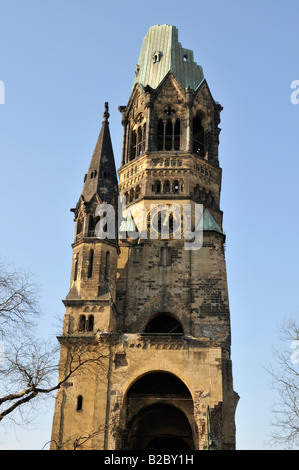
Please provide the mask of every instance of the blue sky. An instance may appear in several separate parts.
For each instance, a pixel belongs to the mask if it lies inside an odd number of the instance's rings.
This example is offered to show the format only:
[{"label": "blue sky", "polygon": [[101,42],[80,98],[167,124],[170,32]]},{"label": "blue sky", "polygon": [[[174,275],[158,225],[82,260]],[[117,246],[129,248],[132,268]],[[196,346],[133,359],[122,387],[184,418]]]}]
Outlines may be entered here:
[{"label": "blue sky", "polygon": [[[271,408],[275,400],[265,368],[274,361],[272,348],[278,341],[278,331],[284,319],[298,317],[298,269],[299,261],[298,238],[299,106],[291,103],[291,81],[299,79],[298,1],[243,1],[155,0],[143,4],[137,1],[67,0],[1,0],[0,8],[0,79],[5,85],[5,104],[0,104],[0,185],[1,209],[0,252],[8,261],[33,273],[41,287],[41,301],[44,317],[41,326],[43,333],[55,334],[56,315],[64,315],[62,300],[68,294],[74,226],[70,210],[78,200],[101,125],[105,100],[110,104],[110,126],[117,168],[120,164],[122,140],[121,116],[117,106],[127,104],[134,77],[134,71],[143,39],[150,26],[167,23],[177,26],[182,46],[193,50],[196,62],[201,65],[214,98],[223,105],[220,140],[220,164],[223,170],[221,207],[224,212],[224,229],[227,235],[226,252],[231,314],[234,387],[241,397],[236,416],[238,449],[269,449]],[[53,405],[50,401],[47,411],[43,411],[37,426],[29,431],[5,426],[0,434],[0,449],[40,449],[50,439]]]}]

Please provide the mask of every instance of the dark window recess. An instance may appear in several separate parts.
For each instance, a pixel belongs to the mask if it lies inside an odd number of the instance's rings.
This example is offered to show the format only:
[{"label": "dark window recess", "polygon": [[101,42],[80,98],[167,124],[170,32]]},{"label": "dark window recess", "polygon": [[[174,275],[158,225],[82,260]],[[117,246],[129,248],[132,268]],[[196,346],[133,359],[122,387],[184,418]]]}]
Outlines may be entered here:
[{"label": "dark window recess", "polygon": [[146,124],[142,125],[144,126],[139,126],[137,130],[132,131],[131,136],[131,151],[130,160],[132,160],[143,154],[145,150],[146,129]]},{"label": "dark window recess", "polygon": [[164,334],[179,335],[183,335],[183,329],[180,323],[174,318],[169,315],[159,315],[151,320],[147,325],[144,332],[148,334]]},{"label": "dark window recess", "polygon": [[82,232],[83,228],[83,221],[80,217],[77,222],[77,234],[80,234]]},{"label": "dark window recess", "polygon": [[83,399],[82,395],[79,395],[77,398],[77,404],[76,411],[82,411],[83,409]]},{"label": "dark window recess", "polygon": [[83,332],[87,331],[89,332],[93,331],[94,327],[94,317],[93,315],[89,315],[87,320],[85,315],[81,315],[79,321],[78,331]]},{"label": "dark window recess", "polygon": [[93,265],[94,251],[92,248],[89,253],[89,259],[88,274],[88,278],[92,278],[93,269]]},{"label": "dark window recess", "polygon": [[83,331],[85,331],[86,318],[85,315],[81,315],[79,321],[79,325],[78,330],[82,332]]},{"label": "dark window recess", "polygon": [[128,399],[133,395],[139,394],[143,396],[148,394],[153,395],[160,395],[176,394],[182,397],[188,398],[192,398],[189,390],[183,382],[175,376],[171,374],[162,372],[152,372],[145,375],[136,381],[131,387],[128,392]]},{"label": "dark window recess", "polygon": [[123,367],[128,365],[126,358],[126,354],[125,353],[123,354],[120,353],[115,355],[115,368]]},{"label": "dark window recess", "polygon": [[197,154],[203,158],[204,158],[206,153],[205,136],[204,130],[202,126],[200,117],[196,116],[193,120],[193,153]]},{"label": "dark window recess", "polygon": [[94,317],[93,315],[89,315],[87,322],[87,331],[89,332],[93,331],[94,327]]},{"label": "dark window recess", "polygon": [[176,118],[176,120],[168,118],[166,121],[159,118],[158,124],[157,135],[157,151],[166,150],[164,151],[179,150],[180,148],[180,120]]}]

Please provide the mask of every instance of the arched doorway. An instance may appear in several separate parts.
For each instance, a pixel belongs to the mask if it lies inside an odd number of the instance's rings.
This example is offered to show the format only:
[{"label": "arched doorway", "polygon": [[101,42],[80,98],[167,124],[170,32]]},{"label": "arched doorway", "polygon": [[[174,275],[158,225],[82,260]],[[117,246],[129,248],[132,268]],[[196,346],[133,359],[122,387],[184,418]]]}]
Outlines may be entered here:
[{"label": "arched doorway", "polygon": [[186,451],[194,449],[194,442],[193,435],[195,431],[195,427],[193,419],[193,401],[190,392],[186,386],[179,378],[172,374],[164,372],[151,372],[138,379],[129,389],[126,396],[126,426],[124,444],[124,448],[130,450],[171,451]]}]

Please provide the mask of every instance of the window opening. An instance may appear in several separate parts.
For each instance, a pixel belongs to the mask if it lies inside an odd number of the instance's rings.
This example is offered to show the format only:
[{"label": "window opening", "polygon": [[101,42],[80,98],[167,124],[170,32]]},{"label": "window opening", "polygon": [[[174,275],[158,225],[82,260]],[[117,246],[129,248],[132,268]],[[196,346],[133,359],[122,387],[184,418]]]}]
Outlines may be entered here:
[{"label": "window opening", "polygon": [[170,119],[168,119],[166,124],[165,133],[165,150],[167,151],[172,150],[172,141],[173,131],[173,127],[172,123]]},{"label": "window opening", "polygon": [[93,331],[94,327],[94,317],[93,315],[89,315],[87,323],[87,331],[89,332]]},{"label": "window opening", "polygon": [[83,399],[82,395],[79,395],[77,398],[77,404],[76,411],[82,411],[83,409]]},{"label": "window opening", "polygon": [[93,269],[93,265],[94,251],[92,248],[89,253],[89,259],[88,274],[88,278],[92,278]]},{"label": "window opening", "polygon": [[173,186],[173,191],[174,193],[178,193],[179,191],[179,181],[174,181]]},{"label": "window opening", "polygon": [[170,193],[170,183],[167,179],[167,181],[165,181],[164,186],[164,193]]},{"label": "window opening", "polygon": [[83,229],[83,222],[81,218],[79,218],[77,222],[77,235],[81,233]]},{"label": "window opening", "polygon": [[162,334],[179,335],[183,335],[183,329],[180,323],[176,319],[169,315],[158,315],[149,321],[145,329],[145,333],[150,334]]},{"label": "window opening", "polygon": [[78,330],[82,332],[84,332],[85,331],[86,319],[85,315],[81,315],[79,321],[79,326]]},{"label": "window opening", "polygon": [[205,141],[204,130],[202,126],[200,117],[196,116],[193,120],[193,153],[195,153],[204,158],[205,156],[206,151],[205,146]]},{"label": "window opening", "polygon": [[164,150],[168,151],[173,150],[180,150],[180,120],[178,119],[174,120],[174,118],[166,117],[176,113],[170,106],[164,112],[166,118],[165,120],[159,119],[158,123],[157,142],[157,150],[159,151]]}]

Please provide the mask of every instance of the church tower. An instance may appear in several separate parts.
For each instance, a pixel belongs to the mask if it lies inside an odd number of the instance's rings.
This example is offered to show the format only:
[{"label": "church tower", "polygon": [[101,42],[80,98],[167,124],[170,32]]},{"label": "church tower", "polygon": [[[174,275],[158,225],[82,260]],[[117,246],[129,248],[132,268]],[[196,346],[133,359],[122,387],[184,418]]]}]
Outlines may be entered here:
[{"label": "church tower", "polygon": [[235,411],[239,396],[233,389],[231,351],[230,319],[225,256],[225,246],[220,199],[222,173],[218,157],[221,105],[213,99],[202,69],[194,60],[192,51],[181,46],[176,27],[167,25],[150,27],[142,45],[128,105],[119,107],[123,129],[122,157],[118,184],[108,123],[109,111],[106,103],[102,126],[79,201],[73,210],[76,224],[70,290],[64,302],[66,309],[62,334],[59,338],[61,348],[60,379],[67,377],[57,393],[52,434],[52,449],[72,449],[182,451],[216,448],[222,450],[235,450]]}]

